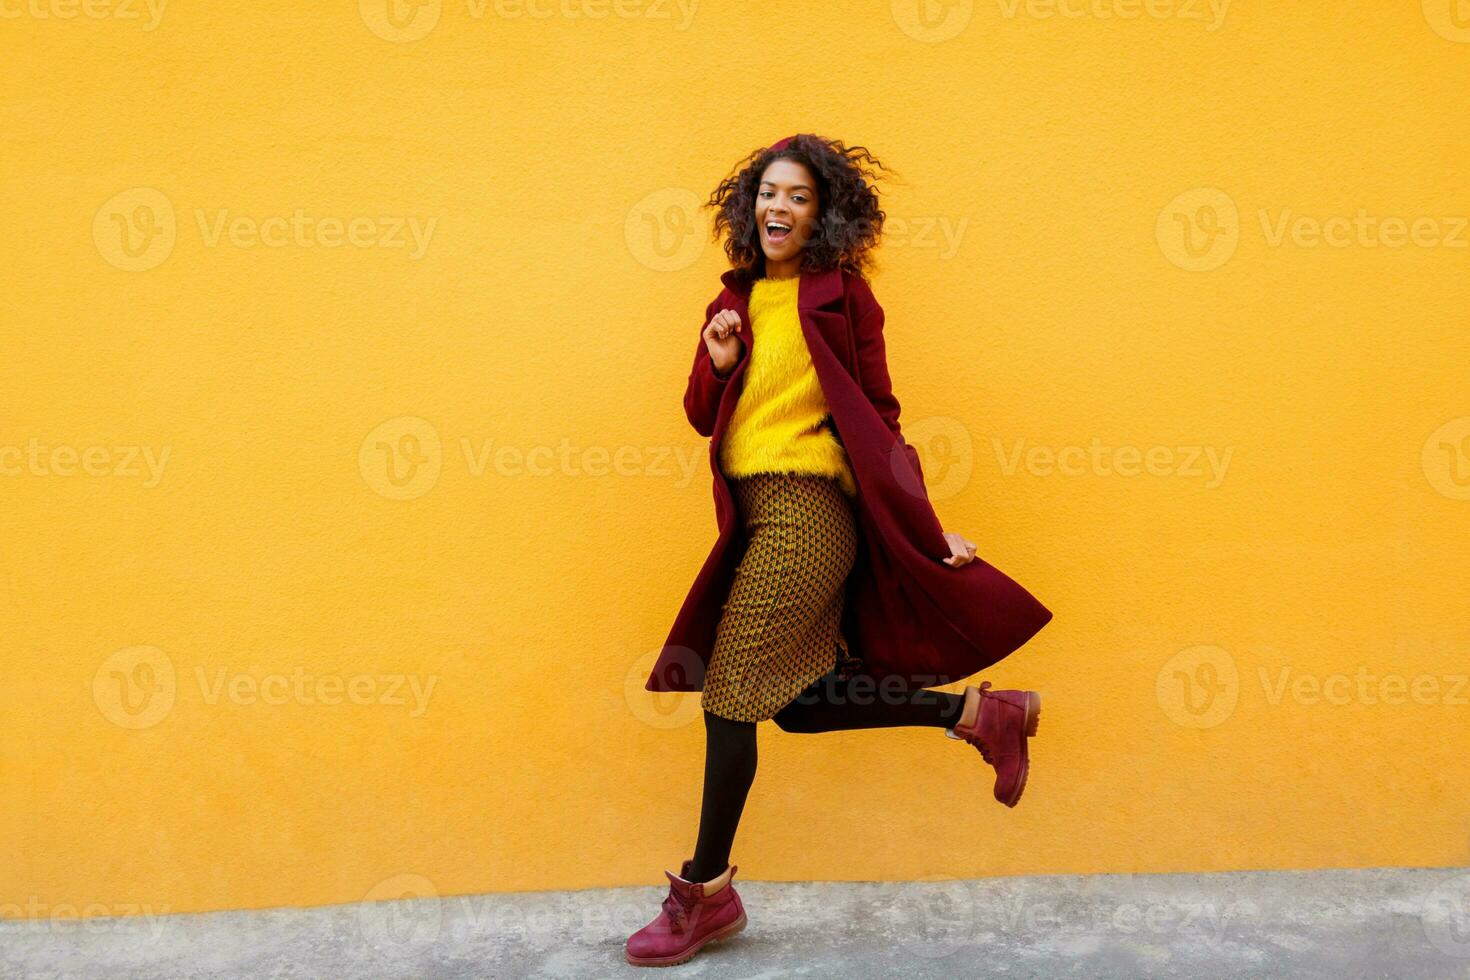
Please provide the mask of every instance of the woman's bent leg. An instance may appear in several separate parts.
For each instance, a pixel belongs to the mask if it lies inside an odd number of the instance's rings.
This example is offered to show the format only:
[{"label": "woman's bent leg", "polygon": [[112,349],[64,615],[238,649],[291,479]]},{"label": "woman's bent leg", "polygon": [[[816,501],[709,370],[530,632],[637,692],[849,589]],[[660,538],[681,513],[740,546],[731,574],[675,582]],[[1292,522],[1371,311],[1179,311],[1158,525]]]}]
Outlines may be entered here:
[{"label": "woman's bent leg", "polygon": [[950,728],[959,722],[964,708],[964,695],[924,689],[896,689],[861,673],[845,680],[831,672],[815,682],[772,718],[783,731],[811,733],[845,730],[915,726]]},{"label": "woman's bent leg", "polygon": [[689,880],[703,882],[716,878],[726,869],[741,814],[757,769],[757,742],[756,723],[730,720],[705,711],[706,753],[703,793],[699,832]]}]

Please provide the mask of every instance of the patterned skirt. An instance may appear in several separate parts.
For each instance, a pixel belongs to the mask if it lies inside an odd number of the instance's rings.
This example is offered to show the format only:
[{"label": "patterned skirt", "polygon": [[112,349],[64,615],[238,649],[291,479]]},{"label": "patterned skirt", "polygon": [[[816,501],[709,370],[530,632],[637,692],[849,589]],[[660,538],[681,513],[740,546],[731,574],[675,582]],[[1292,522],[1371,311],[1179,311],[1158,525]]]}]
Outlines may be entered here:
[{"label": "patterned skirt", "polygon": [[701,703],[705,711],[731,720],[755,722],[769,719],[811,684],[831,671],[846,677],[862,667],[850,654],[841,627],[846,581],[856,558],[857,534],[852,504],[835,477],[792,473],[758,473],[729,480],[746,534],[747,547],[735,572],[706,671]]}]

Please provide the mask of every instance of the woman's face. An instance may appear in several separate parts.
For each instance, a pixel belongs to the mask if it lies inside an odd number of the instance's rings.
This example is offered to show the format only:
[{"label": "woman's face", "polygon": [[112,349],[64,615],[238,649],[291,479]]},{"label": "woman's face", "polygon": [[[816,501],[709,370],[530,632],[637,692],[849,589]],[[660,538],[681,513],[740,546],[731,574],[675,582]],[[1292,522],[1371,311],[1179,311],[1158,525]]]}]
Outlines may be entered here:
[{"label": "woman's face", "polygon": [[784,262],[795,258],[807,240],[815,233],[819,210],[815,187],[816,181],[806,166],[791,159],[777,159],[765,169],[756,193],[755,214],[761,245],[768,262]]}]

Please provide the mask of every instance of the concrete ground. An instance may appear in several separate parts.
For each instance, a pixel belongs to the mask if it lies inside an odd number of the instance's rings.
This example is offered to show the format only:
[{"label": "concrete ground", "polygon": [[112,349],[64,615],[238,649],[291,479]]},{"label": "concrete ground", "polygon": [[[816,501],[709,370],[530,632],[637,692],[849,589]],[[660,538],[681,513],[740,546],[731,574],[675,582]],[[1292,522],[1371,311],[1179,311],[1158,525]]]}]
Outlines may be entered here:
[{"label": "concrete ground", "polygon": [[1380,869],[1312,872],[1242,872],[1217,874],[1057,876],[886,883],[778,883],[736,880],[750,920],[745,932],[707,948],[688,963],[654,974],[622,961],[623,939],[655,915],[668,886],[422,899],[315,908],[89,920],[0,921],[0,975],[10,977],[430,978],[544,977],[553,978],[680,976],[751,978],[817,977],[866,978],[1039,977],[1132,978],[1141,977],[1470,978],[1470,869]]}]

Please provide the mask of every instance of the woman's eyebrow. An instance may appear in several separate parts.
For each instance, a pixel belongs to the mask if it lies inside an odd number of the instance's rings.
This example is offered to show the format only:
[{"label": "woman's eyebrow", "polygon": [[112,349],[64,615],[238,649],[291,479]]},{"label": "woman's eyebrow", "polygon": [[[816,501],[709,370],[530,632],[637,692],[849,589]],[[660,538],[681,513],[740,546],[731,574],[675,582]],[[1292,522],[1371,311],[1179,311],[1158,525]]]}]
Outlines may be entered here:
[{"label": "woman's eyebrow", "polygon": [[[797,184],[795,185],[790,185],[792,190],[804,189],[810,191],[813,189],[808,185],[802,184]],[[761,183],[762,186],[769,184],[774,187],[781,186],[774,182],[767,180],[762,180]]]}]

